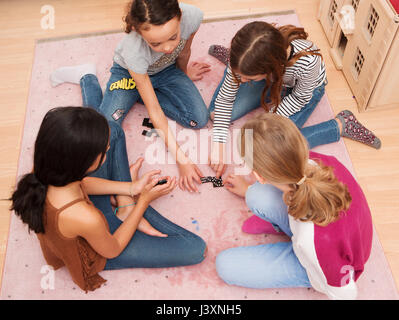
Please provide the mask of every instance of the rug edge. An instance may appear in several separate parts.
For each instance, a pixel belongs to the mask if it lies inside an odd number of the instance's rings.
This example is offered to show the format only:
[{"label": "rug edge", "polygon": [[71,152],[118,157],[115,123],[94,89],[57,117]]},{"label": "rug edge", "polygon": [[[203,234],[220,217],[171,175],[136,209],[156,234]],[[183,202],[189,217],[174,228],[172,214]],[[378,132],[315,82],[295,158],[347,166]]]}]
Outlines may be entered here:
[{"label": "rug edge", "polygon": [[[234,13],[231,11],[227,13],[216,13],[210,14],[204,18],[202,24],[207,23],[218,22],[228,20],[240,20],[250,18],[257,18],[270,16],[285,15],[296,14],[296,10],[292,9],[292,10],[275,11],[271,12],[269,11],[265,11],[253,12],[252,14],[250,9],[249,12],[244,12],[243,10],[237,11]],[[82,33],[48,38],[40,38],[35,40],[35,44],[47,43],[48,42],[58,41],[69,40],[77,38],[85,38],[89,37],[106,35],[110,34],[123,33],[123,29],[112,29],[110,30],[98,31],[86,33]]]}]

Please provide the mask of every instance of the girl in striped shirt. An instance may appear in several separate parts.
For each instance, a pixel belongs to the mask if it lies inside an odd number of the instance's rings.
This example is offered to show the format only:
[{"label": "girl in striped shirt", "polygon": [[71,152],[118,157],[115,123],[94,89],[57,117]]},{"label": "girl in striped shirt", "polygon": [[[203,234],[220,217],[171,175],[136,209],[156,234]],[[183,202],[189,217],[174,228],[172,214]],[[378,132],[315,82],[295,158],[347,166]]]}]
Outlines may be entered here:
[{"label": "girl in striped shirt", "polygon": [[349,110],[342,111],[333,119],[308,127],[303,126],[318,104],[324,94],[327,81],[326,76],[326,68],[318,48],[311,42],[307,40],[307,34],[304,29],[289,25],[278,27],[259,20],[246,25],[237,32],[232,41],[230,50],[221,46],[211,46],[209,53],[227,65],[223,79],[216,90],[209,109],[210,117],[213,121],[213,141],[210,162],[218,178],[224,173],[226,166],[223,160],[230,122],[240,118],[261,105],[267,112],[272,112],[291,119],[295,123],[307,140],[310,148],[320,145],[339,141],[341,136],[347,137],[379,149],[381,145],[380,140],[370,131],[360,124]]}]

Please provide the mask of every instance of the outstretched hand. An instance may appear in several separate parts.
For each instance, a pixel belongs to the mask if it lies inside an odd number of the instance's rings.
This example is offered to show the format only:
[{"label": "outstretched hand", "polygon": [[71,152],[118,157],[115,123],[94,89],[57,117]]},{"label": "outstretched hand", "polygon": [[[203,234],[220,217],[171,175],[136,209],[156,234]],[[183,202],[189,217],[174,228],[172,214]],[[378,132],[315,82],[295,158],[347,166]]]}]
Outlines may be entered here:
[{"label": "outstretched hand", "polygon": [[189,78],[193,81],[201,80],[203,78],[203,74],[207,72],[211,71],[210,65],[205,63],[203,63],[193,62],[193,63],[187,66],[187,74]]},{"label": "outstretched hand", "polygon": [[[161,177],[157,179],[154,179],[149,183],[145,186],[139,197],[139,201],[141,200],[146,201],[148,205],[150,202],[170,193],[175,188],[177,184],[176,180],[176,176],[172,178],[168,176],[169,177]],[[159,182],[158,181],[163,179],[167,179],[167,183],[160,185],[155,185]]]},{"label": "outstretched hand", "polygon": [[180,171],[179,185],[180,189],[184,191],[186,189],[190,192],[198,192],[198,190],[196,186],[196,183],[201,184],[201,177],[203,177],[204,176],[198,167],[194,164],[190,162],[189,163],[183,164],[179,164],[179,173]]},{"label": "outstretched hand", "polygon": [[212,144],[211,153],[209,159],[209,166],[214,170],[216,174],[216,178],[220,178],[224,173],[226,170],[227,166],[225,163],[225,150],[224,152],[225,145],[222,143],[214,143]]},{"label": "outstretched hand", "polygon": [[223,181],[226,189],[231,192],[241,197],[245,197],[247,191],[249,186],[252,185],[242,176],[235,175],[233,174],[229,174],[225,180]]}]

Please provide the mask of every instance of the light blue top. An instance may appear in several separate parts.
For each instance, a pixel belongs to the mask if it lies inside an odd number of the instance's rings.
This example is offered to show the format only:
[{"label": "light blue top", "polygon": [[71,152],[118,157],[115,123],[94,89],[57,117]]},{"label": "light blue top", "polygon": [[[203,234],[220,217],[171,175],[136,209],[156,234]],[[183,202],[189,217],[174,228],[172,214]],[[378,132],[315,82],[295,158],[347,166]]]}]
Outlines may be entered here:
[{"label": "light blue top", "polygon": [[183,3],[179,3],[182,13],[180,24],[181,32],[181,39],[175,50],[170,54],[166,54],[153,51],[139,33],[132,31],[122,39],[115,50],[114,61],[124,68],[129,69],[136,73],[153,75],[161,71],[174,63],[191,35],[197,31],[203,19],[203,12],[197,7]]}]

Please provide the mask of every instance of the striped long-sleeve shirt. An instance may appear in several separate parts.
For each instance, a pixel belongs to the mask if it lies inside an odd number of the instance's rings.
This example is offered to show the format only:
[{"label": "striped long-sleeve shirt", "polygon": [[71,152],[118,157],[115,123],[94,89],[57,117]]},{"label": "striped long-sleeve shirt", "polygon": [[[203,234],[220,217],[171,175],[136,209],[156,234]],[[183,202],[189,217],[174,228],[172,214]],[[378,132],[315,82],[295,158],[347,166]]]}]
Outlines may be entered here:
[{"label": "striped long-sleeve shirt", "polygon": [[[276,113],[283,116],[288,117],[298,112],[311,100],[314,89],[323,84],[326,78],[326,74],[325,65],[321,57],[317,55],[305,55],[298,59],[294,65],[286,68],[283,78],[283,84],[285,87],[292,88],[292,92],[282,99],[277,109]],[[233,107],[239,87],[233,76],[230,66],[228,66],[226,76],[215,101],[214,121],[213,130],[213,141],[218,142],[225,143],[227,140],[231,117]],[[295,55],[296,53],[308,49],[312,44],[310,41],[298,39],[291,42],[292,50],[291,54]],[[311,50],[316,50],[317,48],[314,44]]]}]

